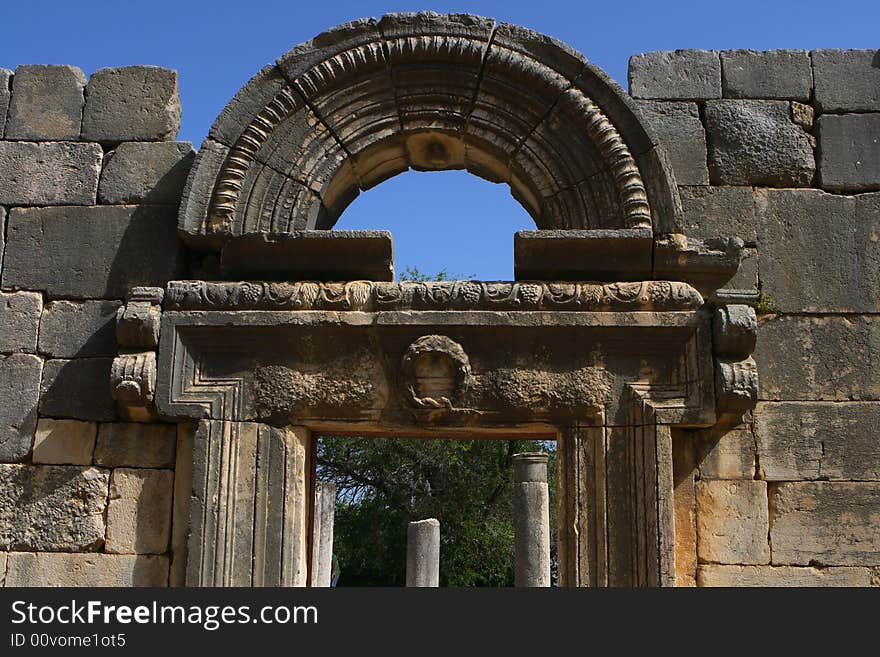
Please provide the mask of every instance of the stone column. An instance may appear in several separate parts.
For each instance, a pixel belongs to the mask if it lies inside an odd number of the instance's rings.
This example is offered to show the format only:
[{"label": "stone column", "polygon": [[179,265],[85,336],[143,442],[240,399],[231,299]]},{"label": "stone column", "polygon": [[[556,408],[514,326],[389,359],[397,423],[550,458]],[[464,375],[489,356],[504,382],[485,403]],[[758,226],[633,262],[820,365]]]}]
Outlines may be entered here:
[{"label": "stone column", "polygon": [[514,497],[515,549],[515,585],[522,587],[550,587],[550,551],[549,496],[547,477],[548,454],[542,453],[522,453],[513,456],[515,474]]},{"label": "stone column", "polygon": [[438,520],[433,518],[409,523],[407,534],[407,550],[406,587],[439,587],[439,579],[440,526]]},{"label": "stone column", "polygon": [[316,482],[315,495],[312,549],[312,565],[311,578],[313,587],[329,587],[331,582],[336,484],[327,482]]}]

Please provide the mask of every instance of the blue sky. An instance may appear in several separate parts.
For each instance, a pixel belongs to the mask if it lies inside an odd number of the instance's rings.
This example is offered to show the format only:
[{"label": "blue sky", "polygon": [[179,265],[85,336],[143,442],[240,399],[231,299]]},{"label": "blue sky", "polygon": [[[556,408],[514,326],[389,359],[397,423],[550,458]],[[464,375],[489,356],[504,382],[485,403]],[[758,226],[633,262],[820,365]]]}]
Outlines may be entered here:
[{"label": "blue sky", "polygon": [[[582,1],[523,0],[454,2],[349,1],[318,2],[262,0],[255,2],[220,0],[104,0],[5,2],[2,12],[3,37],[0,41],[0,66],[10,68],[26,63],[61,63],[79,65],[88,75],[99,67],[138,64],[164,65],[179,70],[183,120],[179,139],[199,144],[224,105],[255,72],[293,46],[338,23],[390,11],[436,10],[476,13],[520,24],[556,37],[576,47],[626,88],[627,59],[632,53],[677,48],[880,48],[880,0],[746,0],[689,2],[628,0]],[[451,273],[498,280],[512,277],[512,232],[534,226],[525,211],[510,197],[507,186],[492,184],[462,172],[408,173],[386,182],[355,200],[336,226],[340,228],[385,228],[394,233],[397,269],[412,264],[429,273],[445,268]]]}]

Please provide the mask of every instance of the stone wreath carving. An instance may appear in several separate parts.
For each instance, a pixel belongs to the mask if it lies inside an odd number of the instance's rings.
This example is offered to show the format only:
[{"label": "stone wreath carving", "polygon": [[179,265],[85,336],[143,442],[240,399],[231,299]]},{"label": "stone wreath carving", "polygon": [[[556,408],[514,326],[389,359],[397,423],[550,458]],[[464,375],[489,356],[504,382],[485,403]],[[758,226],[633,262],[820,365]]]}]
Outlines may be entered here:
[{"label": "stone wreath carving", "polygon": [[404,354],[401,362],[400,377],[405,401],[414,407],[426,409],[454,409],[457,403],[461,402],[470,384],[471,370],[467,354],[460,345],[446,336],[436,335],[426,335],[413,342]]}]

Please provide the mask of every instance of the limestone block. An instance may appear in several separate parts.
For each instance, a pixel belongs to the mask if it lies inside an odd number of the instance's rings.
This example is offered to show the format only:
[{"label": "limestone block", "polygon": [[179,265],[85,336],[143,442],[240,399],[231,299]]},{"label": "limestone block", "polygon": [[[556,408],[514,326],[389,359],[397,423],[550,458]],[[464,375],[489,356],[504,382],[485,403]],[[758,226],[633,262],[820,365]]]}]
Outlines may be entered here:
[{"label": "limestone block", "polygon": [[41,294],[26,292],[0,293],[0,352],[35,352],[40,321],[40,317],[43,306]]},{"label": "limestone block", "polygon": [[819,181],[822,188],[837,191],[863,191],[880,189],[880,113],[866,114],[824,115],[819,117],[817,122],[819,141]]},{"label": "limestone block", "polygon": [[880,192],[852,197],[830,194],[817,190],[756,190],[759,248],[759,265],[763,293],[771,298],[775,307],[784,312],[877,312],[880,308],[880,242],[876,238],[880,231]]},{"label": "limestone block", "polygon": [[17,67],[14,74],[5,135],[7,140],[78,140],[80,135],[84,101],[85,74],[75,66],[53,65],[25,65]]},{"label": "limestone block", "polygon": [[712,428],[695,432],[694,440],[697,464],[699,468],[700,477],[705,480],[715,479],[724,480],[753,479],[755,472],[755,439],[748,427],[740,427],[729,430]]},{"label": "limestone block", "polygon": [[771,566],[703,565],[698,568],[698,585],[712,587],[864,587],[872,585],[872,573],[870,569],[859,567],[833,567],[821,568],[809,567]]},{"label": "limestone block", "polygon": [[723,75],[722,84],[724,98],[776,99],[789,99],[809,101],[812,89],[812,68],[809,53],[803,50],[775,50],[762,52],[751,50],[728,50],[720,53]]},{"label": "limestone block", "polygon": [[96,439],[97,425],[93,422],[86,422],[74,420],[56,420],[44,418],[38,420],[33,452],[33,463],[87,465],[91,464]]},{"label": "limestone block", "polygon": [[3,274],[3,286],[42,290],[55,297],[123,299],[133,285],[163,285],[167,280],[179,277],[183,268],[182,248],[176,233],[176,214],[173,208],[158,206],[101,206],[103,207],[14,208],[9,215]]},{"label": "limestone block", "polygon": [[119,468],[112,471],[107,516],[107,531],[106,552],[113,553],[159,554],[168,551],[170,534],[173,485],[174,474],[172,470]]},{"label": "limestone block", "polygon": [[184,586],[186,580],[187,544],[189,536],[190,505],[192,494],[194,445],[196,424],[182,423],[177,426],[177,450],[175,460],[171,543],[172,560],[169,575],[169,586]]},{"label": "limestone block", "polygon": [[178,94],[177,71],[151,66],[128,66],[98,69],[90,78],[87,88],[82,131],[82,139],[103,142],[173,140],[179,130],[181,110]]},{"label": "limestone block", "polygon": [[113,358],[79,358],[70,360],[62,359],[46,360],[43,370],[39,408],[41,416],[99,421],[113,421],[116,416],[116,407],[111,395],[110,374]]},{"label": "limestone block", "polygon": [[81,553],[11,552],[8,558],[8,569],[7,586],[28,587],[161,587],[167,586],[168,562],[167,556],[105,554],[101,553]]},{"label": "limestone block", "polygon": [[770,552],[767,540],[768,524],[767,483],[759,481],[709,480],[697,482],[696,490],[698,549],[700,563],[754,564],[767,564],[770,560]]},{"label": "limestone block", "polygon": [[878,51],[873,49],[863,50],[820,49],[811,51],[815,90],[815,102],[821,112],[874,111],[880,111],[880,66],[878,66]]},{"label": "limestone block", "polygon": [[92,551],[100,549],[104,542],[105,530],[104,514],[106,509],[109,475],[108,471],[90,467],[60,466],[0,465],[0,549],[34,551]]},{"label": "limestone block", "polygon": [[789,103],[783,101],[761,100],[709,100],[704,108],[709,148],[709,171],[712,184],[723,185],[760,185],[782,187],[795,187],[810,186],[815,172],[815,162],[812,148],[806,132],[792,121]]},{"label": "limestone block", "polygon": [[6,357],[0,356],[0,434],[0,462],[14,462],[24,460],[30,454],[37,422],[37,407],[39,392],[39,385],[42,369],[42,360],[35,356],[22,354],[14,354]]},{"label": "limestone block", "polygon": [[12,71],[4,68],[0,68],[0,136],[2,136],[5,130],[7,112],[11,94],[10,88],[11,88]]},{"label": "limestone block", "polygon": [[769,481],[812,480],[880,480],[880,446],[876,434],[876,427],[880,426],[880,403],[862,402],[789,402],[785,403],[761,403],[756,410],[755,421],[761,477]]},{"label": "limestone block", "polygon": [[747,246],[755,246],[757,234],[755,212],[755,200],[753,191],[750,187],[734,186],[717,187],[713,186],[681,186],[679,190],[682,202],[684,234],[698,238],[739,237]]},{"label": "limestone block", "polygon": [[176,425],[136,423],[102,423],[99,428],[94,458],[96,465],[108,467],[120,467],[169,468],[174,466],[177,437]]},{"label": "limestone block", "polygon": [[189,142],[125,142],[106,155],[98,192],[99,202],[109,204],[148,203],[177,205],[180,201],[183,188],[196,153]]},{"label": "limestone block", "polygon": [[880,372],[874,364],[880,362],[880,321],[873,317],[838,316],[808,317],[762,316],[759,320],[759,326],[755,360],[761,364],[759,399],[770,401],[801,400],[880,400]]},{"label": "limestone block", "polygon": [[659,51],[635,55],[629,59],[628,77],[630,94],[635,98],[689,100],[703,100],[721,97],[721,64],[718,52],[702,50],[677,50],[675,51]]},{"label": "limestone block", "polygon": [[697,103],[651,101],[643,100],[636,103],[643,117],[651,126],[669,157],[675,176],[676,182],[681,185],[708,185],[706,142],[705,133],[699,115]]},{"label": "limestone block", "polygon": [[95,203],[103,153],[100,145],[91,143],[57,142],[33,143],[29,142],[0,142],[0,205],[90,205]]},{"label": "limestone block", "polygon": [[770,539],[773,564],[874,566],[880,562],[880,482],[788,482],[770,485],[770,500],[771,518]]},{"label": "limestone block", "polygon": [[114,301],[86,301],[82,302],[54,301],[46,305],[40,329],[39,351],[47,356],[65,358],[80,357],[113,356],[118,352],[115,334],[116,314],[122,302]]}]

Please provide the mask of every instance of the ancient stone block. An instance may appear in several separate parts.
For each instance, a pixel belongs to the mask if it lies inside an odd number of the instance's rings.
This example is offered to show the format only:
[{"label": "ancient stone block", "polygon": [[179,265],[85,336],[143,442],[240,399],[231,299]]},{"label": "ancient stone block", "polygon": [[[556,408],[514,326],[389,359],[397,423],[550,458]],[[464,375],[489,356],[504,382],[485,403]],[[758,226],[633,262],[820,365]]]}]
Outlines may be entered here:
[{"label": "ancient stone block", "polygon": [[694,432],[694,449],[701,479],[736,480],[748,480],[753,478],[755,473],[755,439],[748,427],[740,427],[729,430],[713,428]]},{"label": "ancient stone block", "polygon": [[829,567],[825,568],[778,566],[701,565],[698,570],[698,585],[710,587],[864,587],[872,585],[872,573],[870,569],[861,567]]},{"label": "ancient stone block", "polygon": [[98,182],[103,154],[99,144],[64,142],[32,143],[28,142],[0,142],[0,204],[11,205],[90,205],[95,203]]},{"label": "ancient stone block", "polygon": [[26,587],[163,587],[167,585],[168,561],[167,556],[106,554],[100,553],[48,553],[14,552],[9,554],[7,586]]},{"label": "ancient stone block", "polygon": [[755,246],[757,238],[755,211],[755,201],[753,191],[750,187],[681,186],[679,190],[683,208],[683,232],[689,236],[700,238],[727,237],[739,237],[748,246]]},{"label": "ancient stone block", "polygon": [[724,98],[789,99],[809,101],[812,89],[812,67],[808,52],[803,50],[775,50],[762,52],[751,50],[728,50],[720,53],[723,74],[722,85]]},{"label": "ancient stone block", "polygon": [[14,354],[6,357],[0,356],[0,430],[0,462],[14,462],[24,460],[30,453],[37,422],[37,407],[39,392],[39,384],[42,368],[42,361],[36,356],[21,354]]},{"label": "ancient stone block", "polygon": [[822,188],[837,191],[863,191],[880,189],[880,113],[868,114],[823,115],[817,121],[819,140],[818,162],[819,166],[819,181]]},{"label": "ancient stone block", "polygon": [[55,420],[43,418],[38,421],[33,450],[33,463],[54,464],[91,465],[95,444],[97,425],[93,422],[86,422],[75,420]]},{"label": "ancient stone block", "polygon": [[770,481],[811,480],[822,479],[841,480],[880,480],[880,449],[875,430],[880,424],[880,403],[853,403],[789,402],[785,403],[760,403],[755,413],[755,422],[761,477]]},{"label": "ancient stone block", "polygon": [[669,157],[675,176],[676,182],[681,185],[708,185],[708,177],[705,133],[699,115],[697,103],[680,102],[638,101],[637,105],[644,119],[650,124]]},{"label": "ancient stone block", "polygon": [[171,522],[171,510],[174,472],[169,470],[117,468],[111,474],[109,501],[107,512],[107,537],[105,549],[110,553],[160,554],[168,551]]},{"label": "ancient stone block", "polygon": [[88,83],[83,118],[82,139],[103,142],[173,140],[179,130],[181,113],[176,71],[152,66],[126,66],[100,69],[94,72]]},{"label": "ancient stone block", "polygon": [[718,52],[701,50],[677,50],[675,51],[659,51],[635,55],[629,59],[628,77],[630,94],[636,98],[690,100],[702,100],[721,97],[721,65]]},{"label": "ancient stone block", "polygon": [[743,100],[715,100],[706,102],[705,117],[709,147],[709,172],[712,183],[719,185],[759,185],[783,187],[810,186],[815,172],[815,162],[812,148],[806,132],[792,121],[789,104],[781,101]]},{"label": "ancient stone block", "polygon": [[767,483],[760,481],[711,480],[696,482],[698,553],[700,562],[736,564],[765,564],[770,562],[770,552],[767,540],[768,522]]},{"label": "ancient stone block", "polygon": [[10,101],[5,136],[7,140],[78,140],[80,135],[84,100],[85,74],[75,66],[51,65],[24,65],[16,68],[12,86],[12,96]]},{"label": "ancient stone block", "polygon": [[39,409],[41,416],[100,421],[112,421],[116,415],[115,403],[111,396],[110,375],[112,358],[79,358],[71,360],[54,359],[46,361],[43,371]]},{"label": "ancient stone block", "polygon": [[108,204],[147,203],[178,205],[180,201],[182,191],[196,153],[189,142],[125,142],[106,155],[98,191],[99,202]]},{"label": "ancient stone block", "polygon": [[118,351],[115,334],[116,313],[122,302],[114,301],[86,301],[82,302],[54,301],[47,304],[44,311],[40,330],[39,351],[47,356],[65,358],[107,356],[115,355]]},{"label": "ancient stone block", "polygon": [[872,317],[806,317],[762,316],[759,320],[758,337],[755,358],[761,365],[760,400],[880,400],[880,373],[873,363],[880,362],[880,322]]},{"label": "ancient stone block", "polygon": [[149,468],[169,468],[174,466],[177,437],[176,425],[136,423],[101,423],[94,457],[96,465],[108,467],[119,467],[123,466]]},{"label": "ancient stone block", "polygon": [[853,197],[828,194],[818,190],[756,190],[759,243],[759,264],[763,293],[771,298],[775,307],[784,312],[877,312],[880,307],[880,242],[875,238],[880,232],[880,194],[869,194]]},{"label": "ancient stone block", "polygon": [[104,542],[105,528],[104,516],[108,491],[109,475],[108,471],[90,467],[59,466],[0,465],[0,549],[34,551],[91,551],[100,549]]},{"label": "ancient stone block", "polygon": [[0,68],[0,135],[4,134],[8,107],[11,94],[11,87],[12,71],[8,69]]},{"label": "ancient stone block", "polygon": [[691,436],[684,432],[673,433],[672,449],[673,469],[675,552],[675,585],[679,587],[691,587],[696,585],[697,557],[695,470],[696,472],[695,457]]},{"label": "ancient stone block", "polygon": [[184,586],[186,582],[187,541],[189,537],[190,503],[192,495],[194,441],[196,425],[188,423],[177,424],[177,446],[175,462],[171,544],[172,559],[169,575],[169,586]]},{"label": "ancient stone block", "polygon": [[821,112],[871,111],[880,111],[880,52],[874,49],[864,50],[819,49],[811,52],[815,90],[815,102]]},{"label": "ancient stone block", "polygon": [[13,209],[8,220],[7,244],[3,273],[3,286],[43,290],[55,297],[123,299],[130,288],[136,285],[163,285],[167,280],[179,277],[183,267],[182,251],[176,232],[176,214],[173,208],[157,206],[105,206],[85,208],[78,207]]},{"label": "ancient stone block", "polygon": [[43,307],[41,294],[27,292],[0,293],[0,352],[35,352],[40,321],[40,315]]},{"label": "ancient stone block", "polygon": [[880,563],[880,534],[877,530],[880,513],[880,483],[824,482],[789,482],[769,485],[771,517],[770,538],[773,564],[832,565],[871,566]]}]

